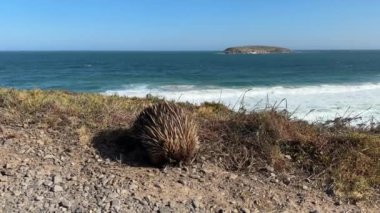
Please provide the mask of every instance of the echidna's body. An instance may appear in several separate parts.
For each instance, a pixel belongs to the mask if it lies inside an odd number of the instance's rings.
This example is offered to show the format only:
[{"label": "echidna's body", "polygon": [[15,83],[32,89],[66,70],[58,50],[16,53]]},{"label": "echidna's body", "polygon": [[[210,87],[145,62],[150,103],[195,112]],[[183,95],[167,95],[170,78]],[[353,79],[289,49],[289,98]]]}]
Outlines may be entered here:
[{"label": "echidna's body", "polygon": [[163,102],[149,107],[143,110],[138,116],[133,126],[133,132],[138,141],[139,141],[146,150],[152,163],[158,166],[173,162],[185,162],[191,160],[198,148],[198,144],[197,127],[193,119],[184,110],[174,103]]}]

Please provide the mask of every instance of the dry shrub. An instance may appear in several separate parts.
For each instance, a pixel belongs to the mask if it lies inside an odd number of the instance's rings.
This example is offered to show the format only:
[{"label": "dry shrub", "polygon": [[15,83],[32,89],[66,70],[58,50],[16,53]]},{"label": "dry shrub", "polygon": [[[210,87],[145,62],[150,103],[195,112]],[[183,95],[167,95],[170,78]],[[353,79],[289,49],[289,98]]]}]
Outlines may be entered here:
[{"label": "dry shrub", "polygon": [[287,166],[281,153],[280,142],[292,140],[295,137],[300,137],[303,141],[307,136],[295,131],[297,130],[308,131],[299,126],[297,122],[290,121],[289,118],[275,111],[266,111],[264,112],[253,112],[248,114],[240,113],[231,114],[227,120],[205,120],[203,123],[204,128],[201,128],[202,146],[202,156],[211,159],[223,167],[229,170],[250,172],[268,163],[280,170],[286,169]]},{"label": "dry shrub", "polygon": [[[345,125],[350,119],[337,119],[335,123],[329,126],[308,123],[291,119],[286,111],[280,112],[276,111],[275,107],[259,112],[233,112],[221,104],[213,103],[205,103],[198,107],[182,102],[181,106],[191,111],[198,121],[200,127],[199,131],[201,144],[198,161],[210,161],[228,170],[249,173],[269,164],[277,170],[297,170],[299,176],[306,176],[313,180],[319,180],[332,186],[336,195],[354,200],[362,199],[369,196],[372,191],[380,189],[380,126],[375,124],[366,129],[351,128]],[[4,124],[11,122],[19,124],[25,122],[37,124],[42,127],[57,129],[66,128],[71,129],[79,129],[83,142],[87,140],[86,136],[90,133],[99,130],[129,127],[138,112],[151,103],[162,101],[154,96],[143,99],[91,94],[72,93],[60,91],[48,91],[34,90],[24,91],[9,89],[0,89],[0,121]],[[292,160],[285,159],[283,155],[290,155]]]},{"label": "dry shrub", "polygon": [[[332,184],[336,195],[356,201],[368,195],[375,188],[380,187],[380,136],[369,132],[360,131],[354,128],[335,127],[329,128],[320,125],[289,119],[287,113],[270,110],[261,112],[241,113],[233,113],[226,119],[206,119],[201,122],[201,139],[202,143],[201,156],[230,171],[251,172],[269,164],[279,171],[299,168],[303,175],[319,181],[321,187],[326,184]],[[292,161],[285,159],[284,154],[292,156]]]},{"label": "dry shrub", "polygon": [[380,135],[371,135],[367,133],[363,133],[350,131],[346,131],[337,135],[332,135],[330,139],[329,144],[325,151],[325,163],[334,186],[336,194],[355,200],[362,199],[367,194],[371,192],[371,187],[380,187]]}]

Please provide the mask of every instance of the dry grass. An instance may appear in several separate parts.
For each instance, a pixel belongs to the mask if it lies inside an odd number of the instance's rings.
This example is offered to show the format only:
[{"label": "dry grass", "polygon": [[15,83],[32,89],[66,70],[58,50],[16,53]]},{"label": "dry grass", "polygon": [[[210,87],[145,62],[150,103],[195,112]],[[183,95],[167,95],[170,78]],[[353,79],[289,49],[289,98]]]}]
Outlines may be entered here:
[{"label": "dry grass", "polygon": [[[256,171],[268,164],[272,165],[278,172],[298,172],[298,176],[307,177],[320,182],[322,187],[326,187],[337,196],[354,200],[364,199],[375,192],[379,194],[380,178],[380,138],[378,125],[373,125],[368,129],[358,129],[339,124],[326,126],[322,124],[309,124],[303,121],[294,120],[289,118],[289,114],[285,111],[279,112],[272,108],[256,112],[233,112],[223,105],[212,103],[205,103],[199,107],[186,103],[180,105],[192,111],[200,126],[201,148],[197,161],[207,160],[231,171],[250,173]],[[36,90],[24,91],[8,89],[0,89],[0,124],[18,123],[31,125],[35,125],[39,128],[50,128],[60,130],[69,129],[77,133],[79,140],[84,144],[96,133],[103,130],[129,127],[139,111],[149,104],[161,100],[150,96],[145,99],[129,98],[91,94],[72,93],[60,91],[46,91]]]}]

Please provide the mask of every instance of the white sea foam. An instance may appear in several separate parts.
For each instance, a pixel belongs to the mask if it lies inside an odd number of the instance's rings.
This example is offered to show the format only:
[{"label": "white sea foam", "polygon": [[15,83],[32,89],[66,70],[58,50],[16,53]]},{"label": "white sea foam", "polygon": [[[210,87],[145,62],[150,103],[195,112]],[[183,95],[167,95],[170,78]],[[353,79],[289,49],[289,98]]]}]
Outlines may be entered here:
[{"label": "white sea foam", "polygon": [[[334,118],[338,116],[354,116],[358,114],[362,117],[362,121],[367,121],[373,117],[377,120],[380,120],[380,83],[368,83],[359,85],[321,85],[317,86],[285,87],[281,86],[269,87],[233,88],[225,88],[209,86],[198,87],[194,85],[168,85],[156,87],[152,87],[148,85],[129,85],[117,90],[108,90],[103,93],[108,95],[115,94],[122,96],[135,97],[144,97],[149,94],[171,100],[182,101],[187,101],[195,104],[199,104],[206,101],[220,102],[236,110],[243,104],[248,109],[257,109],[264,108],[266,104],[272,104],[279,103],[279,109],[287,108],[290,112],[296,110],[294,116],[303,119],[310,121],[322,121]],[[281,100],[286,99],[286,101]]]}]

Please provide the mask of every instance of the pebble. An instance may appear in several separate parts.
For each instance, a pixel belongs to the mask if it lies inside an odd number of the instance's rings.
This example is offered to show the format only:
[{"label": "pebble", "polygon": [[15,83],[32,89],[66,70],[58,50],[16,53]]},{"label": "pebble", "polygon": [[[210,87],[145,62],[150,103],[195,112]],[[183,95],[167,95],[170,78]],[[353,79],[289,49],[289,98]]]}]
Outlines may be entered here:
[{"label": "pebble", "polygon": [[303,185],[302,188],[304,190],[308,190],[308,187],[305,185]]},{"label": "pebble", "polygon": [[45,154],[44,159],[55,159],[55,156],[50,154],[46,155]]},{"label": "pebble", "polygon": [[49,180],[45,181],[43,183],[44,186],[49,186],[49,187],[53,185],[53,182]]},{"label": "pebble", "polygon": [[242,213],[250,213],[250,210],[247,208],[243,208],[241,209]]},{"label": "pebble", "polygon": [[274,168],[270,166],[268,166],[264,168],[269,172],[274,172]]},{"label": "pebble", "polygon": [[35,199],[35,201],[40,201],[44,199],[44,197],[42,196],[36,196]]},{"label": "pebble", "polygon": [[8,177],[6,176],[0,176],[0,182],[7,182],[8,181]]},{"label": "pebble", "polygon": [[121,204],[120,200],[115,199],[111,201],[112,208],[116,211],[119,212],[121,208]]},{"label": "pebble", "polygon": [[43,141],[39,139],[40,140],[35,141],[40,145],[43,146],[44,144],[44,142]]},{"label": "pebble", "polygon": [[155,183],[154,186],[155,187],[160,189],[164,188],[158,183]]},{"label": "pebble", "polygon": [[169,213],[173,212],[171,208],[166,206],[162,207],[160,207],[158,211],[158,212],[163,213]]},{"label": "pebble", "polygon": [[138,189],[138,184],[137,186],[136,181],[132,181],[129,186],[129,189],[133,191],[134,190]]},{"label": "pebble", "polygon": [[195,179],[199,180],[202,178],[198,175],[190,175],[189,177],[193,179]]},{"label": "pebble", "polygon": [[270,182],[274,183],[278,183],[280,181],[277,179],[271,179]]},{"label": "pebble", "polygon": [[194,199],[192,201],[192,205],[194,209],[199,208],[200,205],[198,200]]},{"label": "pebble", "polygon": [[8,163],[6,163],[4,167],[4,168],[9,169],[11,169],[13,167],[12,164]]},{"label": "pebble", "polygon": [[65,200],[62,200],[59,204],[59,206],[66,208],[70,208],[71,207],[71,203]]},{"label": "pebble", "polygon": [[53,191],[55,192],[59,192],[63,191],[63,187],[58,185],[56,185],[53,187]]},{"label": "pebble", "polygon": [[178,179],[178,183],[179,183],[185,186],[187,185],[187,182],[184,180],[180,179],[179,181]]},{"label": "pebble", "polygon": [[59,175],[55,175],[53,179],[53,181],[56,185],[57,184],[62,182],[62,177]]},{"label": "pebble", "polygon": [[285,177],[284,179],[283,177],[283,183],[287,185],[289,185],[291,183],[291,179],[289,177]]}]

